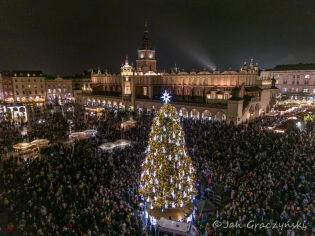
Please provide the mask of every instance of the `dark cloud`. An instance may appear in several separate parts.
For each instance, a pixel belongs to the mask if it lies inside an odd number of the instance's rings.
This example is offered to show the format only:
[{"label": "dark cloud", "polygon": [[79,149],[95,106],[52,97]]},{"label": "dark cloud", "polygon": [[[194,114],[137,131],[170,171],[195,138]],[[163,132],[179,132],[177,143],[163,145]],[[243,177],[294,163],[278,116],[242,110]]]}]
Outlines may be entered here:
[{"label": "dark cloud", "polygon": [[73,73],[96,67],[107,68],[112,71],[118,71],[122,61],[127,53],[132,60],[136,60],[136,50],[139,46],[142,37],[144,20],[148,19],[150,33],[153,45],[157,51],[158,68],[167,70],[176,62],[180,67],[188,70],[192,68],[201,69],[205,67],[211,68],[217,66],[222,69],[231,66],[237,70],[245,60],[254,57],[263,67],[268,68],[280,63],[315,62],[315,1],[301,0],[185,0],[180,1],[166,0],[153,1],[147,0],[138,0],[110,1],[98,0],[88,1],[84,0],[68,1],[44,0],[40,1],[30,0],[1,0],[0,5],[0,70],[9,69],[40,69],[48,73]]}]

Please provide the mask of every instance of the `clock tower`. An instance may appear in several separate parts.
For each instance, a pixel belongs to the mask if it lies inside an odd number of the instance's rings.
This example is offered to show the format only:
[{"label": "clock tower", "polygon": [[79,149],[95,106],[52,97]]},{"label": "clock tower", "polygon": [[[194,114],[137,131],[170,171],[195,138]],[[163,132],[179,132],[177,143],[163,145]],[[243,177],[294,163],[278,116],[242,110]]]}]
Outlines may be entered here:
[{"label": "clock tower", "polygon": [[150,71],[156,73],[156,65],[155,54],[155,50],[153,50],[151,46],[151,42],[149,37],[149,33],[147,25],[147,22],[145,22],[144,36],[143,37],[142,43],[140,49],[137,50],[138,57],[136,61],[136,66],[137,72],[145,74],[146,73]]}]

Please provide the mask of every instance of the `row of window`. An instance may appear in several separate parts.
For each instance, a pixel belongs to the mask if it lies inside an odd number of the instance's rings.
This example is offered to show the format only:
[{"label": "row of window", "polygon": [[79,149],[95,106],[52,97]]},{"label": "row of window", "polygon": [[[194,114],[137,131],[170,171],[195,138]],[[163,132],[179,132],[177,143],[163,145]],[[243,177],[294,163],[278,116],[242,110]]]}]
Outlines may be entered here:
[{"label": "row of window", "polygon": [[62,85],[57,85],[59,86],[55,85],[57,86],[53,85],[49,85],[51,86],[46,86],[51,89],[58,88],[66,88],[70,89],[71,87],[72,86]]},{"label": "row of window", "polygon": [[[295,80],[291,81],[291,84],[295,85],[294,84],[300,85],[299,84],[301,83],[298,81],[293,81]],[[304,81],[304,85],[309,85],[309,81]],[[288,84],[288,82],[289,81],[285,80],[284,79],[283,84]]]},{"label": "row of window", "polygon": [[[26,93],[23,89],[22,94],[26,95],[24,94],[32,94],[31,91],[26,91]],[[38,94],[38,91],[36,90],[35,89],[34,94]],[[16,91],[16,95],[19,95],[19,91]],[[44,92],[45,91],[41,90],[41,94],[44,94]]]},{"label": "row of window", "polygon": [[[293,75],[292,77],[293,79],[297,78],[298,79],[302,78],[309,79],[311,78],[311,75],[307,74],[305,75]],[[282,77],[285,75],[281,74],[279,74],[278,73],[277,78],[280,78],[280,75]],[[290,75],[287,76],[290,77]]]},{"label": "row of window", "polygon": [[[291,88],[289,91],[287,88],[283,88],[282,91],[282,92],[286,93],[284,92],[290,92],[288,91],[293,92],[299,92],[299,88]],[[302,92],[304,93],[308,93],[309,91],[309,89],[307,88],[303,88]],[[315,89],[313,89],[313,93],[315,93]]]},{"label": "row of window", "polygon": [[[25,86],[23,83],[21,87],[24,88],[25,88]],[[28,88],[31,88],[31,85],[27,85]],[[16,85],[16,89],[20,88],[18,87],[20,86]],[[37,88],[37,85],[34,85],[34,88]],[[42,88],[43,88],[43,85],[39,86]]]},{"label": "row of window", "polygon": [[[55,90],[57,89],[48,89],[48,93],[56,93],[57,90],[59,93],[62,93],[62,89],[60,87],[59,89]],[[64,93],[67,92],[67,89],[64,88],[63,91]]]},{"label": "row of window", "polygon": [[[16,84],[18,82],[28,82],[26,81],[31,82],[31,79],[21,79],[17,80],[19,79],[15,79]],[[34,82],[39,82],[37,81],[43,82],[43,80],[41,79],[33,79]]]},{"label": "row of window", "polygon": [[302,79],[304,77],[306,79],[310,79],[310,75],[308,74],[304,75],[293,75],[293,78],[298,78],[299,80],[300,76]]}]

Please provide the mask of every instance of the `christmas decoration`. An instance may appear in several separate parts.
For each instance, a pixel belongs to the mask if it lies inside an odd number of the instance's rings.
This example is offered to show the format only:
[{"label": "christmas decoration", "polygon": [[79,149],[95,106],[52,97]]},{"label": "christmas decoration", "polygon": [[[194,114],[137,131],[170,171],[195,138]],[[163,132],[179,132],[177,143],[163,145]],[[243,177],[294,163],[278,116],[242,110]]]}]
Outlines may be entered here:
[{"label": "christmas decoration", "polygon": [[195,171],[192,165],[192,161],[187,152],[184,137],[184,132],[180,124],[180,120],[175,108],[168,103],[170,97],[166,92],[165,95],[165,103],[156,116],[153,121],[151,132],[149,136],[148,147],[146,153],[146,157],[142,165],[141,184],[139,191],[147,202],[150,209],[159,208],[164,209],[182,207],[191,202],[195,193],[193,186]]},{"label": "christmas decoration", "polygon": [[170,100],[171,97],[167,91],[166,90],[163,94],[163,96],[161,97],[163,101],[163,102],[167,104]]}]

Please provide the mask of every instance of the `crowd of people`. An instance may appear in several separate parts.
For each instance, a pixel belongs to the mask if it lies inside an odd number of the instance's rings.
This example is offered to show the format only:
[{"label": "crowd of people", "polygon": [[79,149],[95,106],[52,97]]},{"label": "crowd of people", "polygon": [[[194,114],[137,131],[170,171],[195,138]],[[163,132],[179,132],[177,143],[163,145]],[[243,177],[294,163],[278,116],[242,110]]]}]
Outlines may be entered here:
[{"label": "crowd of people", "polygon": [[[143,223],[143,202],[138,190],[141,167],[153,117],[152,113],[125,112],[114,110],[106,110],[99,114],[86,114],[82,106],[74,104],[64,109],[63,118],[52,113],[36,113],[28,124],[31,138],[41,136],[43,131],[37,120],[44,119],[46,128],[53,124],[54,129],[45,129],[45,133],[53,144],[42,153],[42,158],[34,159],[10,158],[9,151],[4,149],[1,154],[9,157],[2,160],[0,167],[0,210],[7,215],[7,223],[0,230],[0,235],[10,231],[15,235],[153,235]],[[185,132],[186,144],[196,170],[196,187],[198,191],[197,199],[209,198],[205,191],[206,188],[223,198],[216,214],[211,214],[205,219],[196,214],[195,223],[199,228],[202,235],[274,235],[280,232],[290,232],[290,228],[259,229],[214,227],[213,221],[246,223],[252,220],[258,223],[279,222],[301,222],[306,226],[305,230],[294,230],[302,235],[310,235],[315,217],[314,198],[314,163],[315,144],[314,129],[307,133],[297,130],[282,134],[276,134],[264,128],[280,122],[285,118],[273,117],[257,119],[249,123],[235,127],[224,123],[202,120],[182,119],[181,123]],[[9,146],[21,140],[20,132],[22,127],[11,121],[0,122],[1,147]],[[63,126],[68,119],[72,120],[72,130],[97,129],[98,133],[97,137],[85,140],[77,140],[73,144],[58,142],[58,136],[62,134],[62,140],[66,139],[68,127]],[[104,141],[113,141],[122,138],[132,140],[132,146],[124,149],[117,149],[112,152],[102,152],[96,147]],[[131,118],[137,121],[136,127],[128,130],[121,130],[120,123]]]},{"label": "crowd of people", "polygon": [[[229,222],[243,224],[244,228],[215,228],[208,224],[202,226],[204,231],[226,235],[231,231],[240,236],[251,232],[255,235],[264,234],[275,235],[280,232],[290,232],[290,227],[281,229],[276,227],[272,229],[260,228],[253,229],[247,226],[248,222],[253,221],[257,223],[281,223],[286,222],[295,223],[300,222],[303,227],[294,230],[302,235],[311,235],[311,231],[315,219],[314,194],[314,180],[315,127],[308,133],[296,130],[288,134],[277,134],[265,128],[271,125],[280,122],[286,118],[266,118],[258,119],[248,124],[235,127],[215,122],[196,122],[192,120],[185,120],[184,124],[186,135],[186,142],[192,155],[197,172],[198,183],[204,188],[208,187],[227,199],[227,203],[211,221],[218,220],[225,225]],[[208,183],[211,178],[211,184]]]},{"label": "crowd of people", "polygon": [[[85,140],[78,140],[71,144],[65,145],[58,143],[45,150],[43,158],[37,159],[6,159],[2,161],[0,181],[0,198],[2,210],[6,210],[8,217],[7,231],[11,231],[18,235],[141,235],[143,228],[141,217],[143,205],[137,191],[140,174],[139,167],[141,163],[148,136],[152,116],[135,116],[138,126],[122,133],[113,120],[122,118],[121,113],[112,111],[104,114],[98,120],[92,115],[87,123],[92,126],[99,124],[100,136]],[[123,137],[133,141],[132,147],[116,150],[110,153],[98,150],[99,138],[119,138]],[[113,135],[112,131],[117,133]]]}]

